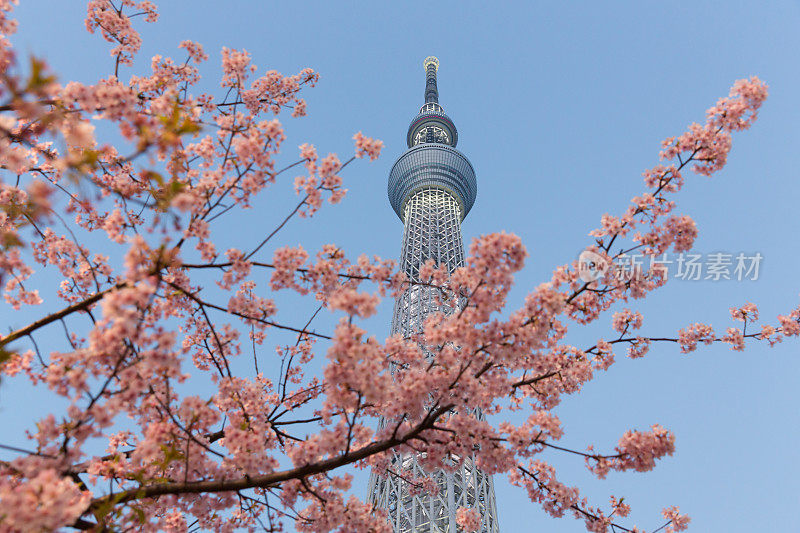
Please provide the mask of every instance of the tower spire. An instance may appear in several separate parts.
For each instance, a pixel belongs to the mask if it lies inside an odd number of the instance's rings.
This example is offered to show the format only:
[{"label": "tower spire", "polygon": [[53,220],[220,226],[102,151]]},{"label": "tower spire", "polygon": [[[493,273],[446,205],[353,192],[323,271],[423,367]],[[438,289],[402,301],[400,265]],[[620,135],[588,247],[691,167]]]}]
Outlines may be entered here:
[{"label": "tower spire", "polygon": [[426,75],[425,102],[420,109],[418,114],[411,122],[407,135],[407,143],[409,148],[423,143],[433,143],[444,144],[455,147],[457,143],[458,134],[454,123],[446,114],[438,101],[437,73],[439,65],[439,59],[433,56],[429,56],[423,62]]},{"label": "tower spire", "polygon": [[439,60],[434,56],[429,56],[423,62],[426,74],[425,103],[438,103],[437,73],[439,64]]}]

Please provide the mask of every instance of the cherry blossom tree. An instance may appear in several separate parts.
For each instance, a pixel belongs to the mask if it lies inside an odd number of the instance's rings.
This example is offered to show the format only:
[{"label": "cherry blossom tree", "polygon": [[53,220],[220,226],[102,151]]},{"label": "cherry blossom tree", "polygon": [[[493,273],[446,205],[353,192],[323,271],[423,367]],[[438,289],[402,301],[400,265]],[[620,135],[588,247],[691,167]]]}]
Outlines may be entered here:
[{"label": "cherry blossom tree", "polygon": [[[371,468],[389,476],[392,453],[417,453],[431,471],[455,465],[469,455],[487,474],[504,475],[552,516],[574,515],[592,532],[644,531],[624,521],[631,508],[622,497],[594,504],[559,479],[553,466],[538,457],[546,448],[573,455],[600,479],[612,471],[648,471],[676,448],[674,434],[659,425],[625,432],[618,442],[576,451],[557,445],[564,432],[553,408],[625,353],[632,358],[645,357],[654,343],[671,343],[686,354],[702,344],[725,343],[740,351],[747,341],[773,344],[800,334],[800,308],[759,327],[758,307],[751,303],[730,309],[735,325],[720,333],[705,324],[694,324],[658,338],[638,333],[644,318],[632,308],[612,313],[611,306],[642,298],[668,282],[663,270],[642,267],[623,280],[609,271],[586,281],[576,260],[556,267],[551,278],[531,291],[520,309],[506,310],[505,299],[527,255],[518,237],[505,233],[482,236],[471,243],[467,265],[451,273],[428,262],[419,280],[411,282],[391,260],[349,255],[333,244],[315,251],[280,243],[281,230],[292,217],[310,217],[343,198],[346,166],[378,158],[383,143],[356,132],[354,154],[320,156],[312,144],[303,144],[295,156],[280,156],[285,131],[279,116],[303,117],[307,109],[300,93],[319,79],[311,68],[290,75],[258,70],[245,50],[222,49],[222,76],[213,95],[197,88],[207,56],[200,44],[184,40],[174,58],[158,55],[143,69],[135,61],[142,42],[135,25],[157,22],[157,6],[146,0],[90,0],[85,28],[110,46],[113,70],[93,84],[60,81],[39,58],[24,63],[12,46],[14,0],[0,0],[0,282],[7,311],[41,305],[39,318],[0,337],[0,372],[5,380],[28,380],[40,396],[59,399],[52,413],[31,423],[27,449],[0,443],[7,458],[0,462],[0,531],[83,530],[280,529],[290,521],[298,531],[390,531],[383,513],[351,495],[351,468]],[[686,177],[716,174],[725,164],[734,132],[750,128],[768,92],[764,82],[742,79],[708,111],[704,122],[664,141],[659,164],[644,172],[645,191],[620,215],[605,215],[582,247],[609,264],[632,250],[649,257],[691,249],[698,230],[689,216],[678,214],[676,200]],[[377,340],[359,325],[384,300],[400,295],[413,282],[437,288],[448,312],[430,316],[418,336]],[[213,229],[220,219],[234,217],[278,182],[293,179],[295,194],[284,221],[244,251],[232,247]],[[276,303],[280,291],[310,298],[342,318],[332,332],[320,333],[308,322],[291,324]],[[607,336],[588,347],[569,344],[569,330],[601,320],[611,322]],[[685,530],[690,518],[667,506],[651,527],[668,532]],[[248,348],[271,355],[247,374],[239,363]],[[473,509],[458,509],[463,531],[475,531],[480,518]],[[528,415],[523,424],[495,421],[516,410]],[[293,335],[289,345],[277,341],[277,333]],[[430,480],[410,480],[431,491]]]}]

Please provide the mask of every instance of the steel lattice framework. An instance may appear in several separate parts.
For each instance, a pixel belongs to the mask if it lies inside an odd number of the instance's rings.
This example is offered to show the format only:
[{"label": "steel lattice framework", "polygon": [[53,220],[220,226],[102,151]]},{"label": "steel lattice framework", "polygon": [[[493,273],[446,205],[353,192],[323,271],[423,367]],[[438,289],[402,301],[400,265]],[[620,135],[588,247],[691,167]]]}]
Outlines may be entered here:
[{"label": "steel lattice framework", "polygon": [[[439,266],[446,266],[450,272],[464,264],[464,250],[461,233],[461,222],[475,202],[477,189],[474,171],[468,159],[456,149],[457,132],[454,124],[438,103],[437,74],[439,61],[430,56],[424,63],[426,74],[425,103],[411,123],[407,137],[409,149],[397,160],[390,173],[388,190],[390,203],[404,224],[401,266],[411,280],[419,280],[419,268],[431,258]],[[423,471],[415,454],[395,454],[390,467],[392,474],[384,476],[371,474],[367,495],[371,503],[387,510],[394,533],[457,533],[456,511],[459,507],[476,508],[482,516],[480,533],[499,533],[494,490],[492,479],[475,466],[471,458],[464,458],[459,468],[430,472]],[[440,290],[415,284],[396,300],[391,332],[407,337],[420,331],[425,318],[435,312],[452,312],[453,307],[442,305]],[[438,486],[438,495],[421,492],[406,480],[431,477]]]}]

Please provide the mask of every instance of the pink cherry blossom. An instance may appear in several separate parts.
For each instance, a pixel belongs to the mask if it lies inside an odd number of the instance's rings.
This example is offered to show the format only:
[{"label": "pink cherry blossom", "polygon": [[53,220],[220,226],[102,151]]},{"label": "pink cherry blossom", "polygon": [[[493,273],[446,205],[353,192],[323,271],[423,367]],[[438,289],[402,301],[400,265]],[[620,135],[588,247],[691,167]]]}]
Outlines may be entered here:
[{"label": "pink cherry blossom", "polygon": [[368,156],[372,161],[379,157],[383,145],[382,141],[367,137],[362,134],[362,132],[359,132],[354,135],[353,139],[355,140],[356,148],[356,157]]},{"label": "pink cherry blossom", "polygon": [[678,343],[680,344],[682,353],[687,353],[695,350],[698,342],[702,342],[706,344],[710,344],[714,341],[715,337],[714,331],[710,326],[698,323],[696,323],[688,327],[679,331],[679,338]]},{"label": "pink cherry blossom", "polygon": [[456,510],[456,518],[458,526],[466,533],[474,533],[480,528],[481,520],[480,514],[476,509],[461,507]]},{"label": "pink cherry blossom", "polygon": [[612,324],[614,330],[620,333],[624,333],[629,329],[639,329],[642,324],[642,315],[638,312],[634,312],[628,309],[624,309],[623,311],[614,313],[612,317]]},{"label": "pink cherry blossom", "polygon": [[0,485],[0,514],[4,528],[20,531],[27,530],[53,530],[65,524],[70,524],[84,512],[91,499],[91,493],[82,490],[72,481],[60,475],[53,469],[43,469],[29,481],[15,485]]},{"label": "pink cherry blossom", "polygon": [[664,530],[670,533],[687,530],[691,518],[686,515],[681,515],[677,506],[671,506],[673,507],[665,508],[662,512],[663,517],[671,522]]}]

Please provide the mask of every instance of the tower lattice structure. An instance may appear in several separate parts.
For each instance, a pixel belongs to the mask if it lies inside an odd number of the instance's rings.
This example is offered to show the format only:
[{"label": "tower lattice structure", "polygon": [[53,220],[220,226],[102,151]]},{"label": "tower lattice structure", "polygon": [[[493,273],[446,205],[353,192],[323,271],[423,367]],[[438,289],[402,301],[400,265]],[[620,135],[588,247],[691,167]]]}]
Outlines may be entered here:
[{"label": "tower lattice structure", "polygon": [[[437,266],[446,265],[450,273],[464,264],[464,250],[461,232],[461,223],[476,200],[477,185],[473,168],[468,159],[455,148],[458,138],[456,127],[438,103],[437,73],[439,62],[434,56],[423,61],[426,74],[425,102],[410,124],[407,135],[408,149],[395,163],[389,175],[388,192],[391,205],[405,225],[400,264],[411,280],[419,280],[419,268],[431,258]],[[392,458],[391,473],[386,476],[371,474],[367,495],[371,503],[387,510],[394,533],[457,533],[456,510],[461,507],[477,509],[481,516],[480,533],[499,533],[493,480],[476,467],[471,457],[464,458],[459,468],[428,472],[423,471],[416,454],[397,454]],[[392,323],[392,333],[408,337],[420,331],[425,318],[435,312],[451,312],[452,308],[440,304],[441,293],[435,288],[412,284],[396,301]],[[432,477],[439,489],[437,494],[422,493],[407,480]]]}]

